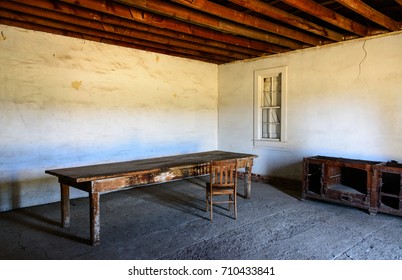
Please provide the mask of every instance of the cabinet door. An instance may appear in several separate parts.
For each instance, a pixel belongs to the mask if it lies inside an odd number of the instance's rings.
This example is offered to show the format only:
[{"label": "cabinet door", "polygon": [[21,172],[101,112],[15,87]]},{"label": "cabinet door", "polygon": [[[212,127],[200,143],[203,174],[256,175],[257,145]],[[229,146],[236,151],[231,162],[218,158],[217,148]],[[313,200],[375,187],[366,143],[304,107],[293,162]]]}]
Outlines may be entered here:
[{"label": "cabinet door", "polygon": [[396,173],[392,172],[382,171],[379,176],[379,183],[378,187],[379,191],[379,199],[378,204],[381,212],[386,212],[392,214],[402,214],[402,178],[401,173]]},{"label": "cabinet door", "polygon": [[316,196],[321,196],[323,184],[323,176],[324,164],[322,163],[312,161],[308,160],[304,160],[304,169],[303,192],[303,197],[311,195]]}]

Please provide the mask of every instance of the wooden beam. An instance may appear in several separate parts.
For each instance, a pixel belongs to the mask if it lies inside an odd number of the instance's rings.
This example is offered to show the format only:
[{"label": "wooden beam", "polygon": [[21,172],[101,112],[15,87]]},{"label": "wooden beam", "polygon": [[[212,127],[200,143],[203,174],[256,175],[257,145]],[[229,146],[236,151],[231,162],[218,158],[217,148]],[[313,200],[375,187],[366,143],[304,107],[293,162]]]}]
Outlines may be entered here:
[{"label": "wooden beam", "polygon": [[[156,27],[165,30],[170,30],[198,37],[223,43],[234,46],[244,47],[250,49],[261,51],[265,53],[278,53],[286,51],[287,49],[274,45],[259,41],[253,40],[246,38],[232,35],[227,33],[223,33],[196,25],[191,24],[161,15],[153,13],[133,7],[112,2],[100,3],[99,0],[91,0],[81,1],[78,5],[76,0],[61,0],[57,2],[57,8],[61,2],[64,2],[73,5],[100,12],[104,14],[118,17]],[[29,0],[27,2],[36,2],[33,0]],[[98,20],[102,20],[102,18],[98,18]]]},{"label": "wooden beam", "polygon": [[[215,16],[223,18],[227,20],[240,23],[246,25],[250,27],[259,29],[276,34],[299,41],[307,44],[314,45],[318,45],[322,44],[321,39],[299,31],[285,27],[285,26],[270,22],[266,20],[243,13],[212,2],[207,0],[172,0],[172,1],[186,6],[195,9],[211,14]],[[253,3],[254,1],[248,1]]]},{"label": "wooden beam", "polygon": [[17,21],[17,20],[0,17],[0,24],[8,25],[30,30],[32,30],[65,36],[92,41],[118,46],[137,49],[151,52],[164,54],[179,57],[197,60],[216,64],[220,64],[228,62],[221,59],[214,59],[206,57],[196,56],[180,53],[176,53],[170,50],[170,51],[163,50],[151,47],[148,47],[140,45],[133,45],[133,44],[120,41],[116,41],[108,39],[93,36],[85,35],[78,33],[69,31],[62,29],[58,29],[50,27],[39,25],[32,23]]},{"label": "wooden beam", "polygon": [[136,0],[114,0],[124,4],[167,16],[184,21],[214,29],[218,31],[242,36],[256,40],[260,40],[266,42],[293,49],[298,49],[303,47],[303,45],[293,40],[255,29],[249,28],[233,22],[212,16],[207,15],[207,14],[183,7],[183,6],[173,4],[167,1],[153,0],[144,0],[140,1]]},{"label": "wooden beam", "polygon": [[327,22],[358,35],[365,36],[369,35],[368,29],[364,26],[341,15],[321,5],[314,1],[310,0],[281,0],[290,5],[307,13]]},{"label": "wooden beam", "polygon": [[310,22],[292,14],[275,7],[264,2],[258,0],[254,1],[242,0],[229,0],[229,1],[253,11],[283,22],[294,26],[309,32],[325,37],[334,41],[340,41],[344,40],[344,36],[337,32],[328,29],[312,22]]},{"label": "wooden beam", "polygon": [[365,3],[359,0],[336,0],[336,1],[357,13],[374,22],[392,31],[396,31],[400,29],[400,27],[399,23],[390,18],[371,7]]},{"label": "wooden beam", "polygon": [[148,32],[153,34],[170,37],[179,40],[183,40],[187,42],[191,42],[193,44],[198,44],[201,46],[206,46],[210,48],[214,48],[218,50],[229,52],[233,54],[237,54],[245,56],[258,56],[263,55],[267,52],[263,51],[234,45],[205,38],[201,37],[178,32],[171,30],[167,29],[163,29],[149,25],[139,23],[108,15],[102,15],[102,22],[108,23],[120,26],[123,26]]},{"label": "wooden beam", "polygon": [[[209,54],[198,51],[171,46],[161,43],[157,43],[125,36],[112,34],[104,31],[94,30],[67,23],[54,21],[29,14],[24,14],[4,9],[0,9],[0,18],[14,21],[16,23],[11,25],[18,26],[18,23],[24,23],[24,28],[31,29],[30,26],[35,25],[38,31],[46,31],[50,29],[55,30],[63,30],[61,34],[80,34],[81,38],[101,42],[111,42],[115,43],[119,42],[123,45],[155,52],[181,56],[182,57],[187,57],[210,58],[210,61],[221,61],[228,62],[235,59],[217,55]],[[6,2],[0,2],[1,5]]]},{"label": "wooden beam", "polygon": [[[267,52],[230,44],[186,33],[178,32],[177,29],[177,21],[171,28],[159,27],[145,23],[146,19],[149,19],[157,22],[161,22],[161,17],[144,12],[139,13],[131,8],[128,8],[121,5],[115,5],[113,14],[101,14],[107,10],[105,6],[88,5],[92,8],[92,11],[81,8],[81,10],[75,9],[73,13],[71,11],[71,5],[67,4],[68,3],[74,3],[74,1],[64,1],[65,3],[57,3],[57,10],[61,12],[71,14],[84,13],[88,14],[88,18],[92,18],[104,22],[141,30],[160,35],[174,38],[191,42],[210,46],[235,52],[238,52],[254,56],[264,55]],[[32,2],[33,5],[42,7],[43,8],[51,9],[55,5],[49,0],[17,0],[20,2]],[[133,14],[136,13],[136,18],[141,20],[132,21]],[[92,1],[85,1],[84,4],[96,4]],[[89,17],[89,16],[93,15],[93,17]]]},{"label": "wooden beam", "polygon": [[[82,27],[83,27],[82,32],[89,31],[84,29],[86,27],[92,30],[104,31],[112,34],[113,36],[120,35],[127,37],[131,37],[136,39],[141,38],[149,42],[154,42],[168,46],[198,51],[237,59],[244,59],[251,58],[251,56],[246,54],[234,52],[219,48],[217,48],[200,44],[196,44],[192,42],[180,40],[150,33],[147,29],[143,30],[132,29],[125,26],[113,25],[93,20],[88,20],[89,13],[85,10],[80,12],[82,17],[56,12],[53,10],[46,10],[41,8],[29,6],[21,3],[25,3],[27,0],[21,1],[16,0],[13,1],[0,2],[0,7],[37,16],[43,18],[66,23],[73,23]],[[35,0],[35,2],[40,2],[40,0]]]}]

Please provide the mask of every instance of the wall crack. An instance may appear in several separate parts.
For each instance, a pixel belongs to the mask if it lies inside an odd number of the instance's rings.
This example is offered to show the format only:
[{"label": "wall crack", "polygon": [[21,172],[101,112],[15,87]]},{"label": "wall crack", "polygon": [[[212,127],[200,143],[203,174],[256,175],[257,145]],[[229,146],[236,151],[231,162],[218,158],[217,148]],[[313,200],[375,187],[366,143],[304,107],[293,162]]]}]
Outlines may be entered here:
[{"label": "wall crack", "polygon": [[366,60],[367,56],[367,53],[368,55],[366,48],[365,50],[366,41],[367,40],[365,40],[362,46],[362,48],[364,52],[364,56],[360,62],[359,65],[358,79],[360,79],[362,67],[363,62]]}]

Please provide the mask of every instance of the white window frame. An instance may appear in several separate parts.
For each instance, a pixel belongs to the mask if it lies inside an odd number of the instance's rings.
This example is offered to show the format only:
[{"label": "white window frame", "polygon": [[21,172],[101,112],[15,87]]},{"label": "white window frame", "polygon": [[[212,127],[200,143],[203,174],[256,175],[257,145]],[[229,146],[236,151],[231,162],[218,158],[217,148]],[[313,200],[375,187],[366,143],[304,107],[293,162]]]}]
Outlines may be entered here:
[{"label": "white window frame", "polygon": [[[281,149],[286,149],[287,133],[287,66],[278,67],[256,70],[254,72],[254,126],[253,145],[256,147],[261,147]],[[262,132],[263,121],[262,116],[262,112],[264,88],[264,79],[272,77],[278,77],[279,74],[281,78],[281,88],[280,115],[280,135],[279,139],[265,138],[263,137]]]}]

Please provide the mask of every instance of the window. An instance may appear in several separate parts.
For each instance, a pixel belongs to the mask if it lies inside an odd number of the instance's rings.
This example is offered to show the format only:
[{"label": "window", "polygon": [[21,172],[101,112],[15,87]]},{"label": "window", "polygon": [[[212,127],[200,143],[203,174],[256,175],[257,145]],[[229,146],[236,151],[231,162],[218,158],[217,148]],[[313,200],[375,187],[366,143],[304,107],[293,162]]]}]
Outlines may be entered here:
[{"label": "window", "polygon": [[278,68],[273,68],[258,70],[254,71],[254,146],[262,146],[276,148],[286,148],[286,85],[287,67],[276,67]]}]

